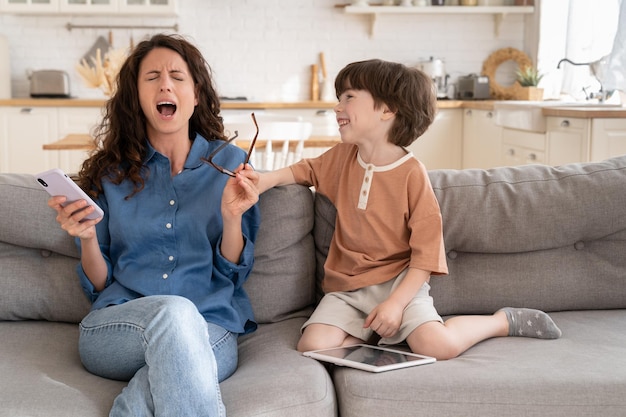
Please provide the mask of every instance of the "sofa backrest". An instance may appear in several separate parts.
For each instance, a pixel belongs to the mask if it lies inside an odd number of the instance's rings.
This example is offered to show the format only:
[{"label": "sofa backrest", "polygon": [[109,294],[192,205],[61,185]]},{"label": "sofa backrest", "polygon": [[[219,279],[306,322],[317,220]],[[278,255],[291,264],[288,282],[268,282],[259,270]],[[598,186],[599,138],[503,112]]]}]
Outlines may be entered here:
[{"label": "sofa backrest", "polygon": [[[41,320],[79,322],[89,311],[90,305],[79,284],[75,269],[79,261],[77,249],[73,239],[59,227],[55,220],[55,213],[46,204],[48,196],[31,175],[17,174],[0,174],[0,303],[0,320]],[[261,323],[271,322],[295,315],[307,316],[315,297],[315,262],[313,236],[313,199],[311,191],[306,187],[295,185],[270,189],[260,197],[262,221],[255,248],[255,267],[245,286],[250,297],[257,320]]]},{"label": "sofa backrest", "polygon": [[[556,167],[537,165],[498,168],[487,170],[435,170],[428,173],[441,208],[449,275],[431,278],[432,296],[441,315],[491,313],[504,306],[524,306],[548,311],[626,308],[626,155],[598,163],[573,164]],[[318,195],[316,199],[316,228],[315,232],[318,268],[323,265],[331,233],[327,226],[334,223],[334,211],[327,199]],[[324,275],[318,270],[318,280]]]},{"label": "sofa backrest", "polygon": [[22,174],[0,174],[0,267],[0,320],[43,320],[77,322],[88,312],[90,305],[79,284],[75,269],[78,259],[78,252],[73,240],[55,221],[55,213],[47,205],[48,194],[35,181],[33,176]]}]

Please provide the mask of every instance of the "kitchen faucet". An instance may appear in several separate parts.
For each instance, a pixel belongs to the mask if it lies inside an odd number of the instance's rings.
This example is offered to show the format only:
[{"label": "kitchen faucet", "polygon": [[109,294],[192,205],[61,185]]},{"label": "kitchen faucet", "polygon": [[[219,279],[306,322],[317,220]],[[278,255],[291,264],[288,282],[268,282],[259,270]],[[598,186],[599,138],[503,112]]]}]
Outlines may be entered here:
[{"label": "kitchen faucet", "polygon": [[557,65],[557,69],[560,69],[561,64],[564,62],[574,65],[579,66],[583,65],[585,66],[589,66],[592,74],[600,84],[600,89],[597,93],[593,92],[589,93],[587,92],[587,88],[583,87],[583,91],[587,100],[594,99],[598,99],[598,103],[602,103],[608,99],[611,95],[612,91],[608,92],[604,90],[602,80],[600,79],[600,75],[602,72],[602,68],[605,62],[608,57],[606,56],[596,61],[585,63],[578,63],[574,62],[567,58],[564,58],[559,61]]}]

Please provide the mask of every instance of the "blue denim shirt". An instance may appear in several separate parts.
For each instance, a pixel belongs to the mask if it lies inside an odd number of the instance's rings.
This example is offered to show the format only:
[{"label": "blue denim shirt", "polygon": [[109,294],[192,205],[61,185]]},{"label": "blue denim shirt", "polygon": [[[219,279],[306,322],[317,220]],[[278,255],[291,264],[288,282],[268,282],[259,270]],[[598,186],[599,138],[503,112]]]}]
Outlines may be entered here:
[{"label": "blue denim shirt", "polygon": [[[200,157],[207,157],[222,141],[208,141],[198,135],[193,143],[182,173],[171,177],[170,160],[150,147],[145,163],[149,173],[145,178],[145,188],[126,200],[134,185],[127,179],[119,185],[103,180],[103,191],[96,203],[105,211],[104,219],[96,226],[100,247],[108,266],[108,275],[105,290],[97,292],[85,274],[81,264],[77,268],[82,287],[93,303],[92,309],[99,309],[149,295],[178,295],[190,299],[207,321],[217,324],[232,332],[247,333],[256,328],[249,299],[242,286],[251,271],[254,257],[254,244],[260,222],[258,204],[244,214],[242,224],[244,248],[238,264],[231,263],[223,257],[219,250],[222,234],[221,199],[224,186],[229,177],[200,161]],[[234,145],[230,145],[216,155],[215,162],[232,170],[245,159],[245,153]]]}]

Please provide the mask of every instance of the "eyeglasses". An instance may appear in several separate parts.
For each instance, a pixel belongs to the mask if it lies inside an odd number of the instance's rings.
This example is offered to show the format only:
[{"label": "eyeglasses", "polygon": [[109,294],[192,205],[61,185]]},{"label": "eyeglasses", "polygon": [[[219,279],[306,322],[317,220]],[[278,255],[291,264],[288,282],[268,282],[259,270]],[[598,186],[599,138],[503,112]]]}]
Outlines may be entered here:
[{"label": "eyeglasses", "polygon": [[[213,162],[213,158],[223,149],[229,144],[233,142],[238,136],[238,131],[234,131],[234,136],[230,138],[217,148],[206,158],[199,158],[204,162],[210,165],[222,173],[233,177],[237,175],[230,170],[223,167]],[[257,138],[259,134],[259,127],[254,113],[251,113],[251,116],[254,123],[256,129],[256,133],[250,144],[244,164],[248,164],[256,142]]]}]

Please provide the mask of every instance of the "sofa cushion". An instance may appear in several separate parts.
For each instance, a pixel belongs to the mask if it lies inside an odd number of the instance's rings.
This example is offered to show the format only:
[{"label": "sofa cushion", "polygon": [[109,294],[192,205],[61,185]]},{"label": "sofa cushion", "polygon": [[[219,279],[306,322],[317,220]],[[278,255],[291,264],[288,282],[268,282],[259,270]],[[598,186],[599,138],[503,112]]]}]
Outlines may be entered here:
[{"label": "sofa cushion", "polygon": [[475,346],[457,358],[416,367],[376,374],[345,368],[335,368],[333,378],[340,403],[340,416],[345,417],[377,416],[398,417],[418,415],[444,417],[527,417],[531,416],[554,417],[590,416],[619,417],[626,415],[626,333],[621,330],[626,322],[626,310],[555,312],[552,317],[564,333],[558,340],[544,340],[514,337],[490,339]]},{"label": "sofa cushion", "polygon": [[0,174],[0,212],[5,220],[0,223],[0,315],[0,320],[41,320],[79,322],[89,310],[90,305],[81,288],[74,268],[78,262],[78,252],[73,239],[59,227],[55,220],[55,213],[46,204],[48,195],[31,175],[13,174]]},{"label": "sofa cushion", "polygon": [[626,255],[626,155],[602,162],[571,164],[556,167],[537,165],[498,168],[489,170],[431,171],[430,178],[442,210],[445,245],[448,256],[449,275],[431,279],[432,292],[438,310],[442,315],[454,314],[491,313],[504,305],[523,306],[550,311],[592,309],[626,308]]},{"label": "sofa cushion", "polygon": [[260,324],[278,321],[294,316],[305,317],[309,315],[311,306],[315,300],[315,251],[312,233],[313,225],[313,197],[311,191],[306,187],[298,185],[289,185],[268,190],[260,196],[261,224],[255,247],[255,263],[251,274],[244,286],[250,298],[256,319]]},{"label": "sofa cushion", "polygon": [[77,323],[87,314],[91,306],[78,281],[75,270],[78,260],[43,249],[27,248],[0,242],[0,307],[0,320],[45,320]]},{"label": "sofa cushion", "polygon": [[329,374],[321,363],[303,356],[294,349],[300,334],[299,329],[306,319],[302,318],[294,318],[277,323],[260,325],[257,331],[239,339],[239,365],[235,374],[221,383],[222,395],[229,417],[267,416],[278,417],[308,416],[312,417],[323,416],[336,416],[336,403],[334,387]]},{"label": "sofa cushion", "polygon": [[5,220],[0,223],[0,241],[29,248],[42,249],[69,256],[78,257],[78,251],[74,242],[58,225],[55,220],[55,212],[47,206],[48,194],[36,181],[34,176],[26,174],[0,174],[0,212]]},{"label": "sofa cushion", "polygon": [[102,378],[88,373],[81,364],[78,352],[78,328],[76,324],[30,321],[28,322],[0,322],[0,329],[0,376],[0,384],[1,400],[0,415],[8,417],[100,417],[107,416],[115,398],[127,383]]}]

